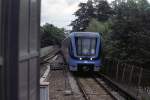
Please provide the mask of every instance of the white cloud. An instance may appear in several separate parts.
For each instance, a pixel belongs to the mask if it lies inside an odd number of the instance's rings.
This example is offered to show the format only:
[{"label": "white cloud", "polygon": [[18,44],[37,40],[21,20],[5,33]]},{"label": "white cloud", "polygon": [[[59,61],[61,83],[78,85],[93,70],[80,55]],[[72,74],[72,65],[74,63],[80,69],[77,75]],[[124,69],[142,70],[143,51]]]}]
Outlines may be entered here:
[{"label": "white cloud", "polygon": [[[49,23],[53,24],[58,27],[62,27],[61,28],[63,27],[69,29],[70,29],[72,28],[68,26],[71,22],[71,21],[75,19],[75,16],[73,14],[78,8],[78,4],[81,2],[87,2],[87,0],[41,0],[41,25],[46,24],[44,23]],[[113,0],[107,0],[110,2]]]},{"label": "white cloud", "polygon": [[46,23],[50,23],[55,25],[59,27],[63,27],[68,29],[69,27],[69,29],[72,28],[68,26],[73,19],[74,21],[75,16],[72,14],[78,9],[78,5],[80,2],[84,2],[88,0],[42,0],[41,5],[41,25],[45,24]]}]

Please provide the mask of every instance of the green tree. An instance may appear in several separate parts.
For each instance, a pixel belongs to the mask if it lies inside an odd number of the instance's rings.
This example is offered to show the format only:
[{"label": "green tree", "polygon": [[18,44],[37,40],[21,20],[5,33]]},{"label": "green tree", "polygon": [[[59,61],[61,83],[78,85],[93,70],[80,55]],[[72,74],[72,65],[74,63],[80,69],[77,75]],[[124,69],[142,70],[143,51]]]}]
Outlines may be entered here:
[{"label": "green tree", "polygon": [[107,1],[108,0],[95,0],[95,2],[93,3],[95,3],[96,17],[98,20],[102,22],[103,21],[107,21],[113,14],[114,13],[112,9]]},{"label": "green tree", "polygon": [[118,0],[115,0],[115,2],[113,2],[113,8],[115,12],[115,15],[116,16],[112,17],[113,22],[112,31],[113,29],[112,39],[113,41],[117,41],[115,45],[114,43],[114,47],[116,47],[116,52],[114,52],[115,57],[124,61],[141,65],[149,66],[150,64],[150,46],[148,45],[150,40],[149,41],[150,33],[149,35],[150,30],[149,26],[148,28],[150,22],[150,18],[148,17],[150,13],[149,14],[149,9],[148,9],[150,5],[147,1],[148,0],[128,0],[126,1],[118,2]]},{"label": "green tree", "polygon": [[111,54],[112,56],[112,54],[115,50],[115,48],[113,46],[114,41],[111,40],[111,36],[112,28],[111,30],[112,22],[113,21],[109,20],[104,22],[97,21],[99,20],[93,18],[90,22],[88,28],[87,27],[86,31],[99,32],[102,38],[100,39],[102,39],[103,51],[103,56],[106,57],[110,57]]},{"label": "green tree", "polygon": [[54,45],[55,44],[60,45],[62,40],[63,40],[65,36],[64,35],[64,29],[62,28],[58,28],[51,24],[46,23],[46,24],[41,27],[41,47],[44,47],[50,45]]},{"label": "green tree", "polygon": [[71,26],[73,26],[73,31],[85,31],[87,28],[90,22],[93,18],[98,19],[100,21],[107,21],[109,18],[113,13],[112,9],[111,8],[106,0],[97,0],[91,1],[93,0],[88,0],[87,3],[80,3],[79,5],[80,9],[77,10],[74,15],[78,18],[76,19],[73,21],[72,20]]},{"label": "green tree", "polygon": [[71,26],[73,26],[73,31],[84,31],[88,26],[89,22],[92,17],[94,17],[94,13],[93,2],[90,0],[86,3],[80,3],[79,5],[80,9],[77,10],[74,15],[78,18],[76,19],[73,21],[72,20]]}]

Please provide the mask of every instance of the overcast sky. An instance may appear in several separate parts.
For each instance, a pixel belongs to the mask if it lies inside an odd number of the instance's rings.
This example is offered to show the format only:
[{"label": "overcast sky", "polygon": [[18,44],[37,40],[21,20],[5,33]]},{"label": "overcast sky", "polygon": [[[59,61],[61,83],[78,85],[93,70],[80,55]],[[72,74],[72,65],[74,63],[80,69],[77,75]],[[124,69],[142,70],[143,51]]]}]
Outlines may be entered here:
[{"label": "overcast sky", "polygon": [[[41,25],[45,24],[46,23],[54,24],[56,26],[60,28],[63,28],[70,29],[72,28],[68,26],[71,22],[71,21],[75,19],[75,16],[73,15],[74,13],[78,8],[78,4],[81,2],[87,2],[87,0],[41,0],[42,5],[41,6]],[[113,0],[107,0],[110,2]]]},{"label": "overcast sky", "polygon": [[71,22],[71,21],[75,19],[75,16],[73,14],[78,8],[78,4],[81,2],[85,2],[88,0],[41,0],[42,5],[41,6],[41,25],[46,24],[44,23],[49,23],[53,24],[58,27],[62,28],[63,27],[67,29],[71,29],[72,28],[68,26]]}]

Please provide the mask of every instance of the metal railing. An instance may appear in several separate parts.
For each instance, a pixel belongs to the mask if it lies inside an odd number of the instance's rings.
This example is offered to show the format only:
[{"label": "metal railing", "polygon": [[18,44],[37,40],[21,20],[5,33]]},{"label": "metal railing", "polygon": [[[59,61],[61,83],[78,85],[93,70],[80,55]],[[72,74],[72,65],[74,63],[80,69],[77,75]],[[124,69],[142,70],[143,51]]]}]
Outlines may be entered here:
[{"label": "metal railing", "polygon": [[139,67],[132,65],[124,63],[118,60],[115,60],[105,59],[104,63],[105,69],[104,74],[116,82],[123,88],[131,94],[131,95],[140,100],[150,100],[150,71],[146,69],[142,68],[144,67]]}]

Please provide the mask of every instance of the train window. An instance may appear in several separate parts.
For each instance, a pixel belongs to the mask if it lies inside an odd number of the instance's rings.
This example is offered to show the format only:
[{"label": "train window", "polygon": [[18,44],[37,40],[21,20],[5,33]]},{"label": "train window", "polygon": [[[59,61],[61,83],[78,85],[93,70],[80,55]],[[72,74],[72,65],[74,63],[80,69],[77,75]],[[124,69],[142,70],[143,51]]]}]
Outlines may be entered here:
[{"label": "train window", "polygon": [[96,49],[96,40],[98,39],[94,38],[89,38],[81,37],[83,38],[80,37],[76,37],[76,41],[77,53],[78,56],[94,56],[96,52],[95,53]]},{"label": "train window", "polygon": [[81,52],[82,48],[81,50],[82,46],[82,40],[80,38],[77,43],[78,45],[78,49],[77,50],[79,51],[77,51],[80,56],[81,54]]},{"label": "train window", "polygon": [[91,53],[92,55],[95,54],[95,50],[96,44],[95,46],[96,42],[96,39],[92,39],[91,42]]},{"label": "train window", "polygon": [[73,49],[71,40],[70,39],[69,51],[70,55],[73,55]]},{"label": "train window", "polygon": [[91,43],[90,39],[85,38],[84,40],[83,38],[83,44],[82,42],[83,46],[83,47],[82,51],[83,55],[89,55],[90,53],[90,41]]}]

